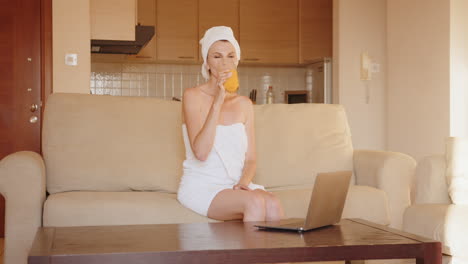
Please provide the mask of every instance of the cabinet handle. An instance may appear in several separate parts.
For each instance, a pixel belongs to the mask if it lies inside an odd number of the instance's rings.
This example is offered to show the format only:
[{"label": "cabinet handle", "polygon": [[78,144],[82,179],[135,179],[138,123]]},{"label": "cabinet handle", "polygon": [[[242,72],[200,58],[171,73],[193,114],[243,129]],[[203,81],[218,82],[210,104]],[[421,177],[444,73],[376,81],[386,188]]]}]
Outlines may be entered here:
[{"label": "cabinet handle", "polygon": [[194,59],[194,57],[192,56],[180,56],[177,58],[182,59]]},{"label": "cabinet handle", "polygon": [[258,61],[261,59],[257,58],[246,58],[243,60],[248,61]]},{"label": "cabinet handle", "polygon": [[306,63],[310,64],[314,63],[319,62],[322,60],[320,59],[306,59],[302,61],[304,62],[302,63]]}]

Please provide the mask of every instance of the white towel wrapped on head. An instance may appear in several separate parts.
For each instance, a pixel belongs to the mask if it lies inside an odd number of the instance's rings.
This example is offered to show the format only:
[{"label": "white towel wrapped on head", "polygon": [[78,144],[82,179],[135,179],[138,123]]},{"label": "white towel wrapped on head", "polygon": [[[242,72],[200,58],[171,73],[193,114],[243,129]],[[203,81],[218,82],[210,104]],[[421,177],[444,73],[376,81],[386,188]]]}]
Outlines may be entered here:
[{"label": "white towel wrapped on head", "polygon": [[200,40],[202,57],[204,61],[202,67],[202,75],[207,81],[210,77],[207,67],[206,62],[207,64],[207,58],[209,49],[214,42],[221,40],[226,40],[230,42],[235,48],[238,62],[240,59],[240,47],[237,41],[234,36],[232,29],[230,27],[222,26],[218,26],[210,28],[206,31],[204,37]]}]

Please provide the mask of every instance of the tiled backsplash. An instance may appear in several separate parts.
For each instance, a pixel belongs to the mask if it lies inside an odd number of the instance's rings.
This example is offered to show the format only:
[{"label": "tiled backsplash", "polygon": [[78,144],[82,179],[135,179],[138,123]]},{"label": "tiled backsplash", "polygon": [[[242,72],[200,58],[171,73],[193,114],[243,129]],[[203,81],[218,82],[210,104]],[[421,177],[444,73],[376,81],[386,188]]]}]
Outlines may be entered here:
[{"label": "tiled backsplash", "polygon": [[[119,96],[144,96],[155,97],[170,100],[174,97],[181,98],[184,90],[186,88],[195,86],[205,81],[200,72],[201,66],[197,65],[150,64],[124,63],[92,63],[91,68],[91,81],[90,88],[92,94],[105,94]],[[238,94],[248,96],[252,89],[257,89],[257,104],[264,103],[266,90],[264,90],[265,82],[265,76],[271,76],[271,84],[273,88],[275,96],[275,103],[284,103],[284,91],[289,90],[305,90],[305,68],[291,67],[263,67],[241,66],[238,68],[240,85]]]}]

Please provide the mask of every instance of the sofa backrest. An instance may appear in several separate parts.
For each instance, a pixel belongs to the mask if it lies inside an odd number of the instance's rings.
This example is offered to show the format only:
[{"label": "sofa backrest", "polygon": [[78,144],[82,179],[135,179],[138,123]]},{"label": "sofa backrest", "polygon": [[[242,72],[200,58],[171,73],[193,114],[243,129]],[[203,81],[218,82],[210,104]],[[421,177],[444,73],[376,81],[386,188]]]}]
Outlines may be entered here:
[{"label": "sofa backrest", "polygon": [[[176,192],[182,171],[182,163],[185,157],[181,125],[181,103],[152,98],[103,96],[78,94],[53,94],[49,96],[45,111],[43,127],[43,154],[46,166],[47,178],[47,189],[49,193],[78,190],[97,191],[118,191],[141,190]],[[276,104],[255,106],[257,157],[257,173],[253,182],[270,187],[279,187],[300,185],[313,183],[317,172],[344,170],[353,170],[352,159],[353,152],[349,128],[343,107],[338,105],[310,104],[284,105]]]},{"label": "sofa backrest", "polygon": [[319,104],[274,104],[272,105],[259,105],[255,107],[257,159],[257,169],[255,179],[256,183],[261,184],[269,188],[301,185],[314,183],[316,174],[320,172],[325,172],[345,170],[353,170],[353,150],[350,131],[344,109],[341,105]]},{"label": "sofa backrest", "polygon": [[121,97],[75,94],[52,94],[48,99],[45,111],[43,127],[43,154],[46,166],[47,184],[47,189],[49,193],[77,190],[104,191],[156,190],[176,192],[182,168],[182,163],[185,153],[182,137],[181,124],[181,103],[177,102],[151,98],[131,97]]}]

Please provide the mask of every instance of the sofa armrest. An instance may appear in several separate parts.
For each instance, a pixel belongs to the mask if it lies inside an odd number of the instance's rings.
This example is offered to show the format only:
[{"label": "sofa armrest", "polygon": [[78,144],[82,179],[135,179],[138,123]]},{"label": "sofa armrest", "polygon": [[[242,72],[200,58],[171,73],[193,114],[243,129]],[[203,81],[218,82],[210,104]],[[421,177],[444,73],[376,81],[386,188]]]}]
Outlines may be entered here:
[{"label": "sofa armrest", "polygon": [[353,158],[354,160],[354,171],[356,178],[356,184],[371,186],[381,189],[386,192],[389,203],[390,226],[396,228],[402,228],[403,215],[406,208],[411,205],[410,193],[411,183],[414,176],[416,165],[416,161],[411,157],[403,153],[367,150],[355,150]]},{"label": "sofa armrest", "polygon": [[446,163],[444,155],[433,155],[424,157],[420,162],[419,160],[416,170],[416,175],[414,184],[412,190],[412,195],[413,203],[418,204],[452,204],[451,200],[449,196],[446,176]]},{"label": "sofa armrest", "polygon": [[5,239],[4,262],[6,264],[18,263],[22,264],[27,262],[27,257],[38,228],[42,225],[42,209],[46,195],[46,187],[45,166],[42,158],[38,153],[27,151],[21,151],[9,155],[0,161],[0,192],[5,198]]}]

